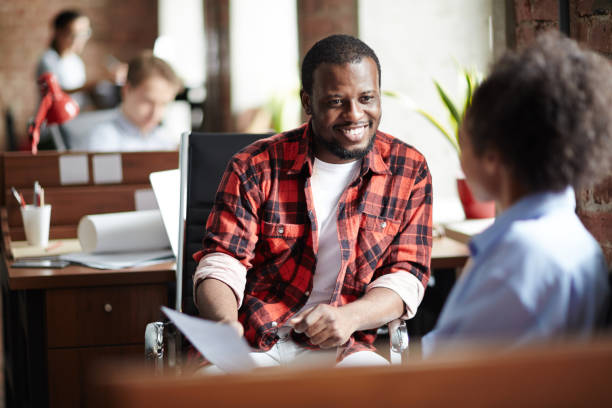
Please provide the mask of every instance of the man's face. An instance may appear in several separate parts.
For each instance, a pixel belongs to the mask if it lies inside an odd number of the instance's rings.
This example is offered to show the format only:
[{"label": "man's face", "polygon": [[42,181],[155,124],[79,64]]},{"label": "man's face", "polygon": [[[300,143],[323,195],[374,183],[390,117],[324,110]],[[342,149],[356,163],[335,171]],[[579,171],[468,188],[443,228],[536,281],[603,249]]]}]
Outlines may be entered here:
[{"label": "man's face", "polygon": [[143,132],[148,132],[157,126],[162,120],[167,104],[175,98],[177,91],[177,87],[162,77],[160,76],[153,76],[148,78],[136,87],[131,86],[128,82],[123,88],[122,93],[123,97],[122,110],[128,119]]},{"label": "man's face", "polygon": [[375,62],[369,57],[363,57],[361,61],[342,65],[325,63],[318,66],[313,73],[312,95],[302,92],[302,104],[306,112],[311,115],[314,140],[315,156],[321,160],[332,163],[344,163],[363,157],[371,148],[381,117],[380,92],[377,67]]}]

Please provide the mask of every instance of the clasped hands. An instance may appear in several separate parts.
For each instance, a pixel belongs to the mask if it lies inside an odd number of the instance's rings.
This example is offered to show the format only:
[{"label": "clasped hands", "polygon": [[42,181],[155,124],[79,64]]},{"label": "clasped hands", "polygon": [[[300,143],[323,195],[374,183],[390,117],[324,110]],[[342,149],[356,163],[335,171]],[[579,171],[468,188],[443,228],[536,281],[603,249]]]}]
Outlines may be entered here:
[{"label": "clasped hands", "polygon": [[[311,343],[322,348],[330,348],[339,346],[345,344],[356,329],[356,327],[348,314],[342,310],[342,307],[336,307],[325,304],[320,304],[307,309],[296,315],[287,321],[287,325],[291,327],[298,333],[303,333],[308,336]],[[241,336],[244,334],[244,327],[236,320],[226,320],[221,322],[231,325]]]}]

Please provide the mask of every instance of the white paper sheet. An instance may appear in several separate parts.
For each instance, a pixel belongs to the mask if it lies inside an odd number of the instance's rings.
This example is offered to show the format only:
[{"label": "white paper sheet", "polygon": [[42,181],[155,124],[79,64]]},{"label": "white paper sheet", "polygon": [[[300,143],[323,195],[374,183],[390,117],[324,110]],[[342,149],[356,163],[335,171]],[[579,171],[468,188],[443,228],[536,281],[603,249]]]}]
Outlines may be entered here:
[{"label": "white paper sheet", "polygon": [[157,250],[168,248],[170,245],[159,210],[149,210],[90,215],[82,218],[79,223],[77,230],[79,241],[84,252],[95,253],[130,252]]},{"label": "white paper sheet", "polygon": [[246,372],[253,370],[256,366],[253,360],[249,354],[251,350],[248,344],[244,338],[239,336],[235,329],[228,325],[198,318],[181,313],[169,308],[162,306],[162,310],[174,323],[177,327],[190,341],[194,347],[212,363],[222,370],[229,373]]},{"label": "white paper sheet", "polygon": [[93,156],[92,161],[93,174],[94,184],[120,184],[122,181],[122,160],[120,154],[99,154]]},{"label": "white paper sheet", "polygon": [[175,258],[170,248],[162,250],[146,251],[115,253],[98,254],[84,253],[76,253],[60,255],[60,259],[66,260],[89,267],[99,269],[120,269],[154,264],[164,262]]},{"label": "white paper sheet", "polygon": [[82,184],[87,184],[89,180],[88,160],[87,155],[61,155],[59,157],[60,185]]},{"label": "white paper sheet", "polygon": [[159,207],[171,246],[178,259],[179,234],[180,216],[180,173],[179,169],[173,169],[164,171],[154,172],[150,174],[149,178],[155,194],[155,198]]}]

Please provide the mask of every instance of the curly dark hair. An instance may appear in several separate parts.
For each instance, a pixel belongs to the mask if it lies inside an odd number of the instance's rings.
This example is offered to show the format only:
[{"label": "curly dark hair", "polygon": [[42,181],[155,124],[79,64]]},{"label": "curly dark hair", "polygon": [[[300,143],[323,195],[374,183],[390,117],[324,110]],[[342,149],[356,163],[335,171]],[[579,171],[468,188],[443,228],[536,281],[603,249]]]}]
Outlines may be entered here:
[{"label": "curly dark hair", "polygon": [[576,42],[552,31],[540,35],[533,44],[519,53],[508,53],[495,64],[491,74],[475,91],[471,106],[467,111],[464,125],[472,143],[476,155],[480,157],[489,149],[496,151],[515,179],[527,190],[533,192],[549,190],[558,191],[569,185],[583,187],[595,182],[600,177],[608,174],[612,157],[612,66],[608,60],[592,51],[581,48]]},{"label": "curly dark hair", "polygon": [[373,59],[377,66],[379,85],[380,87],[381,73],[380,63],[377,56],[369,46],[359,39],[349,35],[339,34],[335,34],[327,37],[317,42],[307,53],[304,58],[301,69],[302,88],[307,94],[312,95],[313,77],[315,69],[322,63],[328,63],[340,65],[348,63],[353,63],[361,61],[363,57],[368,57]]}]

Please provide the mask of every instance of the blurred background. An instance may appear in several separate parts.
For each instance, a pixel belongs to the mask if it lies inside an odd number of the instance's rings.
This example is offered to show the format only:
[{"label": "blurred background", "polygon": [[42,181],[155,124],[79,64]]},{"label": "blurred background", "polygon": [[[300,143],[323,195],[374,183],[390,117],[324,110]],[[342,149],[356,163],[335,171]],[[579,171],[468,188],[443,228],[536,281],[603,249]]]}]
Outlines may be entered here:
[{"label": "blurred background", "polygon": [[[612,55],[612,37],[610,33],[611,2],[602,0],[437,0],[433,1],[403,0],[92,0],[75,1],[53,0],[11,0],[0,4],[0,109],[4,118],[0,123],[0,150],[14,150],[27,138],[27,122],[35,114],[39,98],[35,80],[36,62],[49,43],[51,32],[50,21],[59,10],[76,7],[91,19],[92,35],[82,55],[89,79],[106,78],[108,66],[114,61],[127,61],[143,49],[153,49],[156,55],[168,60],[184,81],[185,90],[168,110],[165,122],[177,136],[184,130],[223,131],[259,131],[291,129],[304,121],[299,104],[299,67],[304,53],[319,39],[333,33],[346,33],[358,36],[372,47],[379,56],[382,67],[382,89],[397,96],[383,98],[383,120],[380,128],[414,146],[427,157],[434,180],[434,221],[441,222],[464,218],[457,195],[455,181],[460,172],[457,154],[440,133],[414,109],[422,108],[444,123],[449,118],[432,82],[435,78],[457,102],[463,98],[466,86],[460,68],[470,68],[485,76],[492,61],[507,49],[526,45],[540,31],[565,24],[573,37],[608,55]],[[109,108],[105,106],[94,106],[89,109]]]}]

